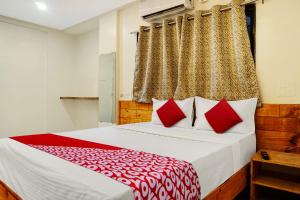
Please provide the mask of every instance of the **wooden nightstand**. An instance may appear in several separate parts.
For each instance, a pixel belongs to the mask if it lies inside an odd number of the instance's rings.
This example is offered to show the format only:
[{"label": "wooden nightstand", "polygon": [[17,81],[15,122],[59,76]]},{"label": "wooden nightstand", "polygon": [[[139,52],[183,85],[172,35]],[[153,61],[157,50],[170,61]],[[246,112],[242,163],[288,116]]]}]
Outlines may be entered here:
[{"label": "wooden nightstand", "polygon": [[[300,154],[287,153],[267,150],[259,150],[253,157],[251,161],[251,200],[255,200],[256,199],[259,187],[265,187],[274,189],[281,190],[293,193],[300,195]],[[265,151],[269,154],[270,160],[264,160],[260,153],[261,151]]]}]

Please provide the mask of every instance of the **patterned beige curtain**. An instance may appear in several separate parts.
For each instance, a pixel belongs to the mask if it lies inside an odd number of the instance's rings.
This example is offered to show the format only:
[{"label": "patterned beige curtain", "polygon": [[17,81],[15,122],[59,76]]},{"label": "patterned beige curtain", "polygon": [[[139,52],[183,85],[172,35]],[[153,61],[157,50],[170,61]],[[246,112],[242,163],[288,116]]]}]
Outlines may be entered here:
[{"label": "patterned beige curtain", "polygon": [[169,25],[164,21],[161,28],[155,28],[154,24],[150,27],[150,31],[143,31],[144,27],[141,27],[140,34],[140,39],[138,44],[134,85],[134,100],[141,102],[151,102],[151,98],[166,99],[170,98],[181,99],[193,96],[200,96],[205,98],[218,100],[222,98],[229,100],[236,100],[250,98],[259,96],[255,67],[251,51],[249,39],[246,26],[246,22],[244,8],[240,6],[241,0],[234,0],[232,4],[232,10],[220,12],[220,9],[225,6],[216,6],[211,9],[212,15],[208,16],[202,16],[203,11],[197,11],[194,15],[195,20],[188,20],[189,15],[185,15],[176,19],[176,25]]},{"label": "patterned beige curtain", "polygon": [[140,30],[137,54],[136,59],[137,66],[136,67],[134,84],[133,93],[134,99],[140,102],[146,102],[148,103],[152,101],[152,97],[161,99],[165,99],[173,97],[177,86],[178,70],[179,46],[180,39],[181,21],[182,17],[178,17],[174,26],[167,25],[168,21],[164,20],[162,28],[155,28],[156,24],[152,24],[149,31],[144,31],[145,27],[141,27]]}]

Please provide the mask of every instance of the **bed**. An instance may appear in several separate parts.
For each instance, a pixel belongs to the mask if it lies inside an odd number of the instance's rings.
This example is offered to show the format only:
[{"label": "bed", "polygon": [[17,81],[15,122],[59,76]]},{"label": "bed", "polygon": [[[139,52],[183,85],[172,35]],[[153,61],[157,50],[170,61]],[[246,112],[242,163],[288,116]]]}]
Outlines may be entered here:
[{"label": "bed", "polygon": [[[126,148],[175,158],[180,160],[184,160],[192,164],[197,172],[201,187],[201,198],[205,198],[232,176],[237,173],[247,165],[251,157],[256,152],[256,140],[255,133],[242,134],[230,133],[219,135],[211,131],[204,131],[193,129],[177,128],[179,127],[166,128],[160,125],[154,125],[150,123],[137,123],[132,124],[60,133],[58,135]],[[0,140],[0,150],[1,154],[0,165],[0,180],[25,200],[62,199],[66,200],[77,199],[87,200],[94,199],[120,199],[125,200],[134,199],[132,191],[130,187],[101,174],[66,161],[8,138]]]}]

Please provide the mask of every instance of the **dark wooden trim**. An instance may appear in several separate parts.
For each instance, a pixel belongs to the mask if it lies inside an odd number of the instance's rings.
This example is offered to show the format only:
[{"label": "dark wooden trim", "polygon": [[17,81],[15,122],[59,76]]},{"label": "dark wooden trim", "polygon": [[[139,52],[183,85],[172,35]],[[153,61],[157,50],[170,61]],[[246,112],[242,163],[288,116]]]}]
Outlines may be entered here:
[{"label": "dark wooden trim", "polygon": [[60,97],[61,100],[99,100],[99,97],[73,97],[70,96],[66,97]]}]

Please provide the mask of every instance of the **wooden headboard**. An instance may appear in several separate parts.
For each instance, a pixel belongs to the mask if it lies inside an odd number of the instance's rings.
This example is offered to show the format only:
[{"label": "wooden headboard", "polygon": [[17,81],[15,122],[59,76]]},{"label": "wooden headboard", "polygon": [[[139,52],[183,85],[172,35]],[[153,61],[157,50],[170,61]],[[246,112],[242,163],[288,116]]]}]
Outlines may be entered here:
[{"label": "wooden headboard", "polygon": [[[300,104],[263,104],[262,107],[257,109],[255,118],[256,124],[257,149],[266,149],[290,152],[300,153]],[[146,122],[151,120],[152,104],[148,104],[138,103],[131,101],[119,101],[119,124],[124,124],[140,122]]]}]

